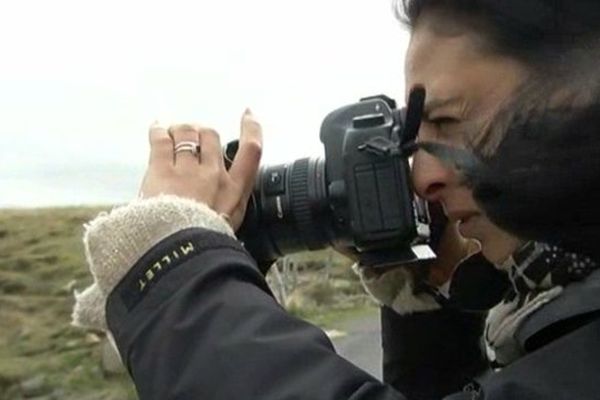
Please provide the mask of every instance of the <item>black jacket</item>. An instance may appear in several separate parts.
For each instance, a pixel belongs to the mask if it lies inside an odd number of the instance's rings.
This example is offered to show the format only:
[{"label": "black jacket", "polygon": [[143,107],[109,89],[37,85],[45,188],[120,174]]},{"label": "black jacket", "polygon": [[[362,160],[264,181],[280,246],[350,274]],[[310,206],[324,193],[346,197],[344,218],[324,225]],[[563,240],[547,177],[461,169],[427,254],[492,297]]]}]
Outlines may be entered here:
[{"label": "black jacket", "polygon": [[[594,305],[584,319],[568,305],[564,305],[581,320],[561,330],[560,338],[549,343],[542,339],[533,352],[500,372],[491,374],[469,384],[469,378],[483,370],[482,358],[476,347],[481,318],[448,311],[403,319],[386,310],[383,315],[385,373],[390,384],[384,384],[336,354],[330,341],[321,330],[288,314],[274,300],[262,275],[251,258],[237,241],[220,234],[200,229],[187,229],[167,238],[144,255],[109,296],[107,307],[108,324],[142,400],[159,399],[269,400],[280,399],[349,399],[398,400],[407,398],[392,386],[404,391],[409,399],[426,398],[459,389],[467,382],[467,388],[446,399],[600,399],[600,323],[594,310],[600,309],[600,280],[590,288],[588,298]],[[163,257],[182,247],[193,250],[168,266],[154,267]],[[155,277],[140,290],[140,282],[151,268]],[[555,324],[540,329],[542,333]]]}]

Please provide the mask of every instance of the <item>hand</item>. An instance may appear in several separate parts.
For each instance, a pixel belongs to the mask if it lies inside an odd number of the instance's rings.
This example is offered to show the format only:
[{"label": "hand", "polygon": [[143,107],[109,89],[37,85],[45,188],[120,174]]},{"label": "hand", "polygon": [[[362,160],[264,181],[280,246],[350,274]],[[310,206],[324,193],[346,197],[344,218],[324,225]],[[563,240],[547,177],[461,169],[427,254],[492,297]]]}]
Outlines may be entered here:
[{"label": "hand", "polygon": [[[436,260],[426,263],[407,264],[383,269],[372,268],[358,265],[354,268],[360,276],[364,287],[378,302],[387,306],[402,315],[439,309],[442,305],[437,296],[432,296],[430,288],[440,288],[450,280],[462,261],[471,255],[479,251],[479,246],[475,241],[466,240],[460,236],[456,224],[450,223],[444,215],[441,209],[434,204],[430,204],[430,211],[432,219],[431,228],[432,232],[431,245],[437,256]],[[357,254],[345,248],[342,253],[352,258]]]},{"label": "hand", "polygon": [[[260,125],[254,118],[248,108],[242,116],[239,149],[228,172],[225,168],[219,135],[212,129],[190,124],[172,125],[168,130],[156,125],[151,126],[149,134],[151,147],[149,163],[140,191],[140,196],[144,198],[153,197],[162,194],[169,194],[187,198],[204,203],[217,212],[226,216],[234,230],[238,229],[243,220],[248,200],[252,192],[258,170],[262,148],[262,130]],[[176,145],[189,142],[183,145],[183,149],[176,151]],[[194,149],[195,142],[199,147],[196,155]]]},{"label": "hand", "polygon": [[[463,238],[459,233],[457,223],[450,223],[445,216],[440,205],[436,204],[429,204],[430,213],[433,221],[431,226],[432,232],[432,238],[431,242],[432,250],[436,253],[437,258],[427,264],[423,264],[391,267],[391,268],[406,267],[421,280],[434,287],[440,287],[450,280],[453,274],[460,262],[480,251],[479,245],[476,241]],[[359,261],[360,254],[355,248],[339,246],[334,245],[334,249],[339,253],[347,257],[356,262]],[[381,270],[370,268],[364,273],[371,274],[381,274],[387,272],[390,268],[386,268]]]}]

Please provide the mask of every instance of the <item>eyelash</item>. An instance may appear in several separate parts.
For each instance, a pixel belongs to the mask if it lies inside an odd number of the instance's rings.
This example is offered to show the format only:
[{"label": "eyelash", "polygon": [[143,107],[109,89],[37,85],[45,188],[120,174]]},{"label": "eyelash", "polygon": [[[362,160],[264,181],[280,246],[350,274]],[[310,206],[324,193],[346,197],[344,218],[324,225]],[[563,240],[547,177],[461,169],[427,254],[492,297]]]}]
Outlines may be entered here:
[{"label": "eyelash", "polygon": [[453,124],[458,122],[458,120],[452,117],[438,117],[440,118],[427,119],[426,122],[430,123],[437,126]]}]

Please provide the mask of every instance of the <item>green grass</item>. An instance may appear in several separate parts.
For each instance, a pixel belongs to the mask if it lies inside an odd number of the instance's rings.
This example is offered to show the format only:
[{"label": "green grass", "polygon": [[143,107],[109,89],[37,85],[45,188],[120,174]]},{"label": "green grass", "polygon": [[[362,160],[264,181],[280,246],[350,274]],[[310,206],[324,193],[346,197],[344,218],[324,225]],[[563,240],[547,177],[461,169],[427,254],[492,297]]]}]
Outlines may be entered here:
[{"label": "green grass", "polygon": [[20,399],[20,383],[36,376],[44,375],[48,393],[57,390],[61,397],[67,399],[81,399],[93,393],[99,399],[135,399],[133,387],[126,376],[105,376],[101,367],[100,348],[95,340],[91,341],[88,333],[70,326],[70,316],[73,304],[72,288],[83,288],[91,282],[84,259],[81,239],[84,223],[100,212],[99,208],[63,208],[65,209],[0,210],[0,399]]},{"label": "green grass", "polygon": [[[0,210],[0,400],[20,399],[20,383],[37,376],[44,376],[48,392],[55,391],[55,398],[86,400],[100,399],[119,400],[136,399],[134,388],[126,374],[107,375],[101,367],[101,350],[97,336],[70,326],[70,317],[74,300],[72,290],[85,288],[91,281],[84,258],[82,242],[83,224],[99,213],[104,208],[60,208],[28,210]],[[303,296],[310,298],[309,306],[292,308],[294,314],[325,327],[334,327],[336,321],[354,316],[371,305],[362,292],[355,277],[348,267],[348,261],[330,252],[294,255],[294,260],[304,266],[299,287]],[[333,265],[327,271],[327,279],[323,280],[323,263]]]},{"label": "green grass", "polygon": [[330,308],[301,310],[295,310],[291,313],[314,324],[325,329],[338,329],[345,321],[362,317],[374,313],[378,312],[379,308],[374,304],[370,302],[366,302],[362,305],[358,305],[348,308]]}]

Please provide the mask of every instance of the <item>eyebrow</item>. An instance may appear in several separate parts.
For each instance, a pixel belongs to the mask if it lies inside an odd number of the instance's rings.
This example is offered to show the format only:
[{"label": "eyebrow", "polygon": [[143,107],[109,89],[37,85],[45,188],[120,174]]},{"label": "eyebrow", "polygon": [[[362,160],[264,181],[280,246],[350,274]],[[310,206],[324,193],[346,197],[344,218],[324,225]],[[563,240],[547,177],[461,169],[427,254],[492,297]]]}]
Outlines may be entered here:
[{"label": "eyebrow", "polygon": [[424,117],[428,117],[431,112],[435,109],[448,106],[458,102],[461,100],[460,98],[455,96],[456,97],[442,98],[434,98],[430,100],[426,100],[424,107],[423,114]]}]

